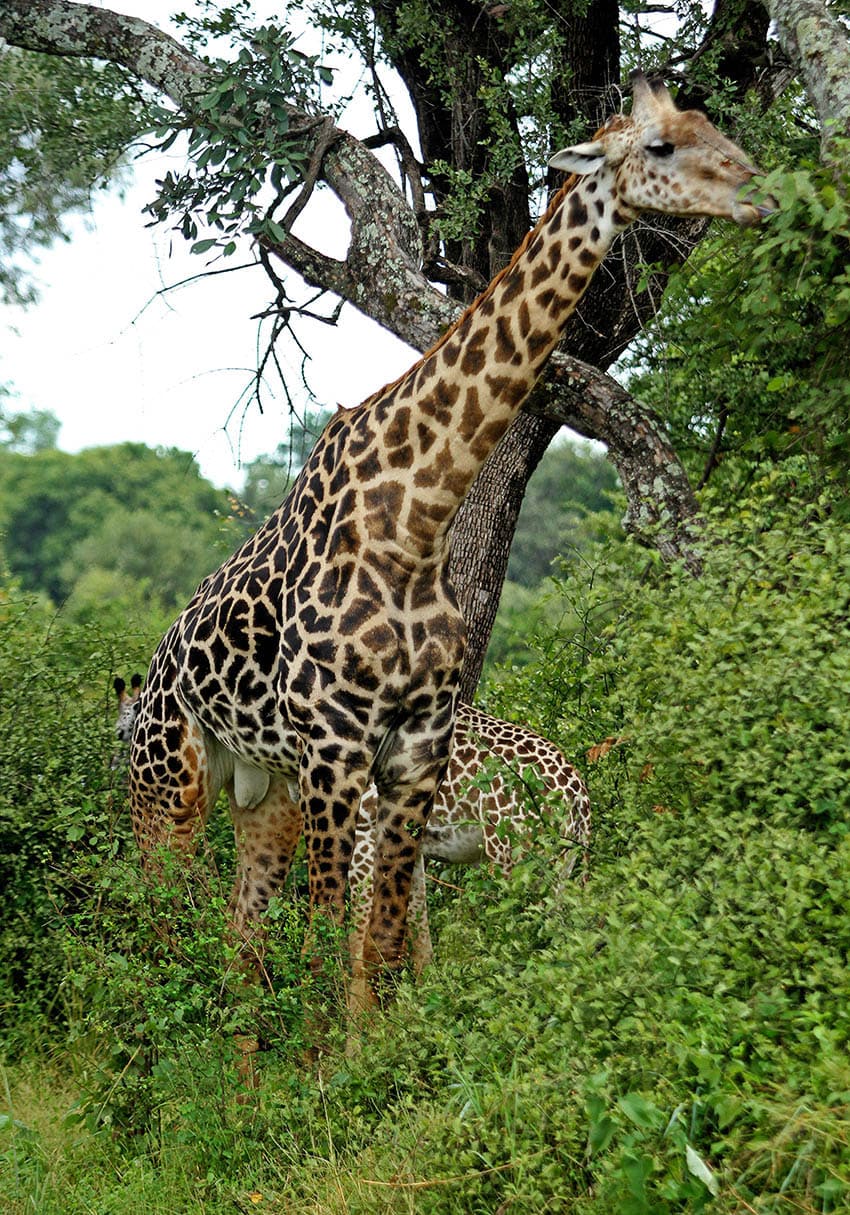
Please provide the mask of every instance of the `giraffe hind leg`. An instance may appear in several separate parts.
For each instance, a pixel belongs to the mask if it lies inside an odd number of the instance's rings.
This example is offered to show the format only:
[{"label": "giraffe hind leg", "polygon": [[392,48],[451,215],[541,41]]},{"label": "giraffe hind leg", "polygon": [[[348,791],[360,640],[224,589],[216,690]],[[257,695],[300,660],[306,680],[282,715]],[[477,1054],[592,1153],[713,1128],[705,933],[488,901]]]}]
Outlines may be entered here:
[{"label": "giraffe hind leg", "polygon": [[255,803],[240,801],[240,794],[245,792],[238,782],[238,767],[233,785],[228,789],[236,848],[236,874],[230,901],[230,924],[237,938],[256,938],[257,926],[273,897],[280,894],[288,876],[297,845],[302,833],[302,820],[299,803],[293,796],[289,781],[281,777],[265,775],[265,792],[260,801]]},{"label": "giraffe hind leg", "polygon": [[[228,932],[239,956],[238,968],[243,982],[252,983],[267,979],[265,956],[267,932],[263,917],[272,898],[280,894],[285,884],[302,830],[300,807],[292,796],[289,783],[281,777],[265,777],[266,791],[259,803],[240,806],[237,796],[245,793],[245,786],[238,781],[238,766],[228,790],[236,851],[236,871],[228,911]],[[260,1043],[256,1028],[235,1034],[236,1062],[237,1072],[247,1094],[260,1086],[257,1059]]]},{"label": "giraffe hind leg", "polygon": [[433,960],[433,951],[428,918],[426,880],[423,854],[421,850],[415,863],[408,908],[407,925],[407,942],[411,957],[414,973],[418,979],[424,970]]}]

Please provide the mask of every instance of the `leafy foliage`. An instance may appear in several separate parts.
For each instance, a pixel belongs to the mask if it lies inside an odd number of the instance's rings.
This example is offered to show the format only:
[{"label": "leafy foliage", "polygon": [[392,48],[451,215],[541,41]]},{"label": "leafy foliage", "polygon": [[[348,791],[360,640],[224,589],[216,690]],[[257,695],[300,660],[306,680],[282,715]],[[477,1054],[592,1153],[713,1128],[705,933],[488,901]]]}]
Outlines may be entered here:
[{"label": "leafy foliage", "polygon": [[[561,1210],[641,1215],[681,1212],[838,1213],[849,1207],[850,995],[847,978],[850,821],[845,790],[850,757],[843,728],[850,667],[850,540],[832,505],[798,463],[764,470],[747,501],[708,510],[706,573],[698,580],[623,545],[568,567],[560,580],[561,624],[540,633],[541,661],[488,688],[488,707],[541,729],[577,758],[587,751],[594,820],[590,882],[561,882],[545,831],[508,881],[487,872],[442,873],[430,892],[437,960],[418,987],[402,981],[395,1003],[364,1027],[360,1056],[345,1059],[333,1010],[320,1074],[300,1063],[301,1016],[310,999],[299,984],[303,910],[283,900],[274,910],[268,972],[273,986],[252,995],[241,987],[221,928],[231,860],[225,816],[214,817],[202,858],[190,878],[176,874],[150,897],[139,884],[123,821],[106,829],[95,724],[102,712],[107,650],[92,651],[91,632],[58,630],[45,609],[7,599],[1,645],[17,699],[0,701],[4,879],[16,910],[0,940],[19,1018],[5,1024],[7,1049],[47,1038],[75,1083],[42,1068],[32,1108],[32,1063],[12,1066],[0,1148],[9,1164],[0,1191],[12,1211],[38,1192],[42,1211],[74,1214],[106,1203],[114,1210],[233,1209],[458,1212]],[[240,1105],[231,1036],[250,1016],[266,1038],[263,1093],[253,1107]],[[45,1084],[79,1107],[64,1150],[54,1147],[63,1110],[45,1119]],[[6,960],[32,958],[28,972]]]},{"label": "leafy foliage", "polygon": [[[776,171],[765,178],[764,189],[776,197],[780,208],[766,229],[734,252],[717,236],[696,259],[676,275],[657,324],[638,345],[643,374],[631,380],[631,388],[668,418],[678,450],[690,453],[694,474],[709,476],[733,454],[745,457],[750,467],[764,458],[784,458],[803,452],[820,462],[821,476],[843,476],[848,456],[850,295],[846,253],[850,230],[847,185],[826,171],[810,165],[791,171]],[[737,476],[745,466],[740,459],[730,465]]]},{"label": "leafy foliage", "polygon": [[67,235],[65,220],[69,213],[89,210],[95,192],[120,179],[124,150],[144,125],[144,103],[136,89],[130,89],[127,74],[114,65],[50,58],[5,47],[0,54],[0,249],[4,252],[0,269],[0,293],[10,302],[30,302],[34,297],[34,287],[27,279],[21,258]]},{"label": "leafy foliage", "polygon": [[[25,454],[34,454],[39,451],[50,450],[56,447],[61,424],[58,418],[51,411],[33,409],[25,412],[0,410],[0,450]],[[0,400],[9,393],[0,388]]]},{"label": "leafy foliage", "polygon": [[0,879],[6,898],[0,941],[3,962],[0,992],[6,1040],[22,1031],[39,1037],[61,1022],[59,993],[64,973],[61,916],[86,896],[74,874],[74,859],[81,855],[103,862],[113,859],[128,834],[108,801],[116,779],[108,764],[114,749],[112,674],[134,662],[144,669],[153,639],[132,612],[122,617],[120,634],[112,636],[89,623],[85,629],[64,622],[45,599],[28,594],[6,577],[0,589],[0,665],[3,671],[0,723]]},{"label": "leafy foliage", "polygon": [[535,587],[550,573],[555,560],[579,559],[582,552],[608,532],[609,522],[604,513],[610,511],[619,483],[613,467],[602,451],[594,449],[588,444],[555,441],[545,452],[530,482],[523,501],[508,565],[508,578],[527,587]]},{"label": "leafy foliage", "polygon": [[[301,130],[291,122],[294,104],[310,106],[317,80],[329,80],[329,72],[317,60],[296,50],[292,35],[277,26],[255,26],[249,21],[250,5],[237,3],[219,15],[192,20],[184,16],[182,23],[196,39],[214,34],[228,36],[237,48],[235,59],[214,64],[217,79],[199,100],[195,111],[176,122],[173,111],[160,107],[154,114],[154,134],[162,151],[171,147],[185,130],[188,134],[188,151],[193,167],[182,173],[168,173],[158,184],[158,197],[147,207],[156,222],[177,216],[183,237],[194,242],[191,250],[201,255],[215,248],[227,257],[236,251],[240,236],[266,237],[281,243],[288,233],[273,213],[290,189],[302,180],[307,166]],[[271,189],[272,204],[261,194],[266,185]],[[197,239],[202,229],[211,229],[217,234]]]},{"label": "leafy foliage", "polygon": [[26,589],[43,591],[59,604],[74,592],[76,608],[81,611],[100,599],[147,600],[173,610],[234,546],[244,531],[242,523],[232,518],[233,500],[202,478],[191,455],[173,450],[154,451],[139,444],[126,444],[87,450],[75,455],[48,449],[30,455],[0,450],[0,528],[8,566]]}]

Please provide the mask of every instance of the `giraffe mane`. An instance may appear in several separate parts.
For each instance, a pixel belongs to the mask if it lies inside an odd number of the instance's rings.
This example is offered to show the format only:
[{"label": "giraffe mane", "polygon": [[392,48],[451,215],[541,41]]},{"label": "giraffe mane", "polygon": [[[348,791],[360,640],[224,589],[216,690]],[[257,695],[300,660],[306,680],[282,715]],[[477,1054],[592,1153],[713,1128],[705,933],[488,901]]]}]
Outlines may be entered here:
[{"label": "giraffe mane", "polygon": [[566,195],[573,189],[579,180],[576,174],[572,174],[554,194],[541,218],[530,228],[508,263],[497,273],[487,286],[464,310],[460,315],[431,346],[422,354],[421,358],[398,377],[385,385],[365,399],[363,403],[364,408],[370,406],[397,387],[445,345],[470,315],[474,313],[493,292],[512,269],[517,261],[522,257],[535,233],[547,221]]}]

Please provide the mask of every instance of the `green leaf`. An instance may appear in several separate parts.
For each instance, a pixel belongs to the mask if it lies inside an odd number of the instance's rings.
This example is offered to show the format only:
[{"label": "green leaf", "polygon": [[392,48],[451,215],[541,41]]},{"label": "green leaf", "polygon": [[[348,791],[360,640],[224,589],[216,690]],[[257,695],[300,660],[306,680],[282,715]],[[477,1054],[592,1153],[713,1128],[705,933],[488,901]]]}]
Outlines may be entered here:
[{"label": "green leaf", "polygon": [[685,1149],[686,1164],[689,1172],[703,1182],[713,1196],[717,1196],[719,1189],[717,1179],[695,1150],[687,1143]]},{"label": "green leaf", "polygon": [[616,1124],[606,1113],[591,1123],[588,1138],[588,1147],[590,1155],[595,1155],[604,1150],[609,1146],[617,1130]]},{"label": "green leaf", "polygon": [[269,220],[267,226],[268,231],[275,241],[279,243],[285,243],[288,238],[288,233],[280,224],[273,220]]},{"label": "green leaf", "polygon": [[618,1105],[621,1110],[634,1124],[642,1129],[649,1130],[659,1129],[665,1121],[664,1116],[661,1110],[638,1093],[632,1092],[618,1098]]}]

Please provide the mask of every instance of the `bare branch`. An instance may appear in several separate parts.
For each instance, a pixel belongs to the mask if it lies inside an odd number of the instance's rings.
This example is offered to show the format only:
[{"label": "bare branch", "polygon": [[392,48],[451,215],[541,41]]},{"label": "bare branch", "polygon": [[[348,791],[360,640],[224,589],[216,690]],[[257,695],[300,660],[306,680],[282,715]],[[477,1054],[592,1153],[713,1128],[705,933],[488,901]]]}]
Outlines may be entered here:
[{"label": "bare branch", "polygon": [[304,178],[303,185],[297,197],[288,209],[283,220],[282,225],[288,232],[299,215],[310,200],[317,182],[325,155],[342,134],[328,117],[318,120],[319,131]]}]

